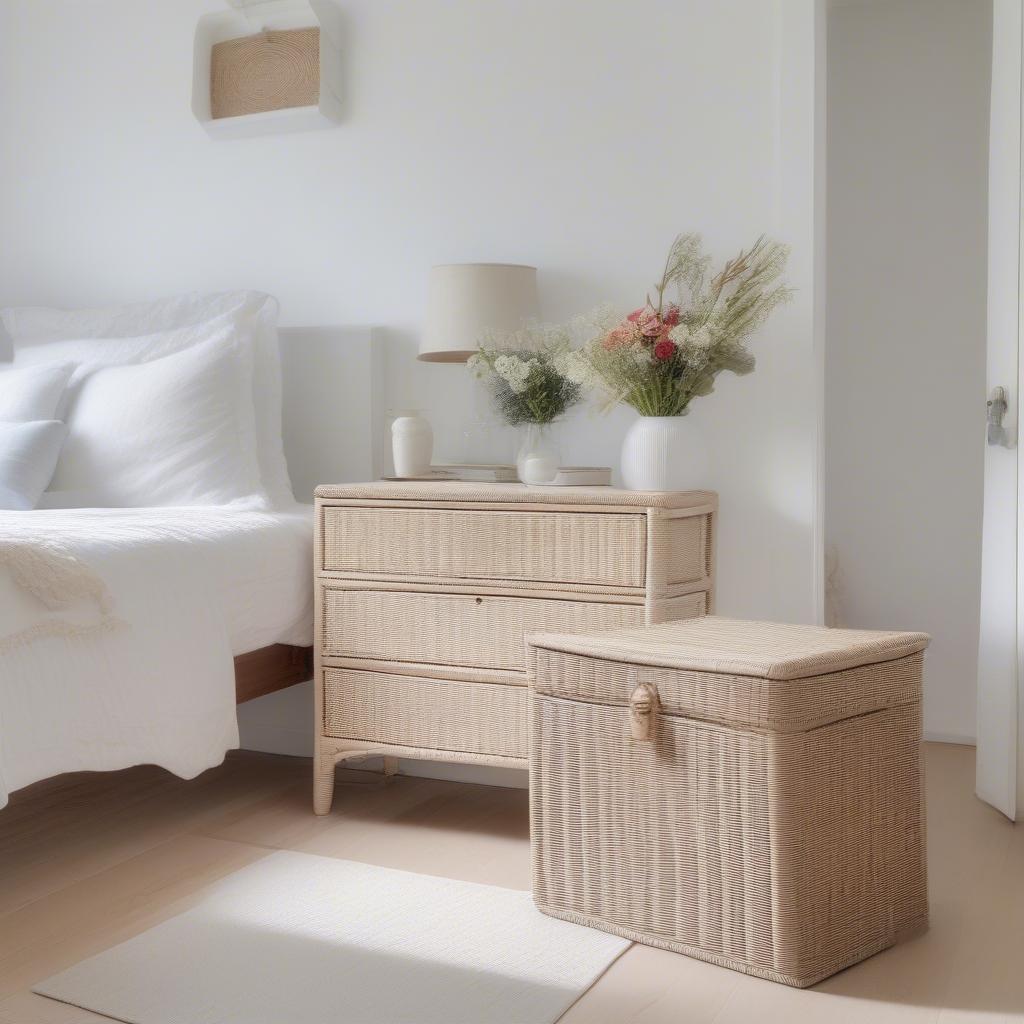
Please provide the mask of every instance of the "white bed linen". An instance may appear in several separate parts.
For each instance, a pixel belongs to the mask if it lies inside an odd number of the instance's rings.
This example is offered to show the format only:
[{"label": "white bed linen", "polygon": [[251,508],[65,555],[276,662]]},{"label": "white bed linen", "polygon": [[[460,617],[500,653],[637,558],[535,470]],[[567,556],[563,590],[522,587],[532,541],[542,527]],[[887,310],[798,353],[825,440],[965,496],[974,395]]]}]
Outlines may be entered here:
[{"label": "white bed linen", "polygon": [[[157,357],[156,348],[167,354],[200,341],[214,323],[229,321],[252,326],[254,330],[253,396],[262,484],[271,502],[280,507],[293,499],[282,443],[282,388],[277,328],[278,304],[274,298],[260,292],[234,291],[208,294],[190,293],[152,302],[93,309],[64,310],[27,307],[0,308],[0,359],[8,358],[5,336],[13,340],[13,356],[17,364],[61,361],[70,356],[74,363],[98,358],[104,362],[138,362]],[[147,334],[155,347],[149,354],[139,352],[132,340]],[[105,339],[110,345],[82,345],[83,339]]]},{"label": "white bed linen", "polygon": [[51,538],[101,579],[110,593],[116,626],[75,635],[42,635],[5,647],[1,639],[56,617],[90,625],[87,609],[51,610],[17,584],[0,564],[0,808],[10,792],[43,778],[70,771],[114,769],[153,762],[187,779],[220,762],[226,751],[238,745],[232,656],[276,642],[309,644],[312,636],[312,508],[298,505],[281,511],[233,507],[44,510],[0,513],[0,537]]}]

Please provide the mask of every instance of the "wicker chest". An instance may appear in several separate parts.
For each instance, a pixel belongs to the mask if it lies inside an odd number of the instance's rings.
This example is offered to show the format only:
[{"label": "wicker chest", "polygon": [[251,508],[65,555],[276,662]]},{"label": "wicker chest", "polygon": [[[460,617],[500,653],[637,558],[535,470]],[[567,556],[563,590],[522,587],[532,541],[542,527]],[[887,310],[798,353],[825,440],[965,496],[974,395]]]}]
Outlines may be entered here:
[{"label": "wicker chest", "polygon": [[715,495],[709,492],[643,493],[606,488],[528,488],[520,484],[382,483],[321,486],[316,491],[315,604],[316,757],[314,803],[317,814],[330,810],[337,762],[384,754],[388,771],[398,756],[519,767],[528,767],[528,691],[525,670],[525,634],[537,631],[575,632],[636,626],[704,615],[712,609]]},{"label": "wicker chest", "polygon": [[548,913],[794,986],[808,986],[924,928],[928,919],[921,764],[921,695],[924,634],[863,632],[710,618],[592,635],[533,636],[529,656],[532,684],[531,829],[534,901]]}]

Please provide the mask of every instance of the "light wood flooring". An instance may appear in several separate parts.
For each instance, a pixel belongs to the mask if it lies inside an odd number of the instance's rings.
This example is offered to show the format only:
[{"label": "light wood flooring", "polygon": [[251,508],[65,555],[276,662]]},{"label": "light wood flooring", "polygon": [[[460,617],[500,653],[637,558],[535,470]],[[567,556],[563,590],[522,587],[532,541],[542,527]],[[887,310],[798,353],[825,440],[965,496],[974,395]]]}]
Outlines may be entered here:
[{"label": "light wood flooring", "polygon": [[[302,760],[239,752],[197,780],[182,782],[157,769],[141,768],[113,774],[65,776],[16,793],[0,817],[0,1023],[5,1024],[83,1024],[107,1019],[30,994],[32,983],[184,910],[220,878],[280,847],[522,889],[530,886],[526,792],[404,777],[385,784],[369,773],[342,774],[332,815],[317,819],[310,810],[310,764]],[[928,745],[929,837],[932,929],[919,939],[887,951],[807,991],[793,990],[652,948],[634,945],[562,1019],[563,1024],[716,1024],[794,1022],[935,1022],[952,1024],[1024,1021],[1024,827],[1015,827],[972,796],[974,748]]]}]

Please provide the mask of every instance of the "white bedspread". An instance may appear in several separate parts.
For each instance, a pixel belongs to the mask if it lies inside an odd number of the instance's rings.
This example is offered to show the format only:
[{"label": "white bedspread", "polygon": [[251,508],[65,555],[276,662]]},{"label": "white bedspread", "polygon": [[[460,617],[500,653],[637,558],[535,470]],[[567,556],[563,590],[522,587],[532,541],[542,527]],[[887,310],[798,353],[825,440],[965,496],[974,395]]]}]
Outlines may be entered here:
[{"label": "white bedspread", "polygon": [[85,587],[62,607],[52,607],[17,580],[10,559],[0,558],[0,807],[6,803],[9,791],[66,771],[116,769],[140,763],[156,763],[187,779],[220,762],[227,750],[238,745],[232,655],[274,642],[310,643],[312,510],[301,506],[280,512],[234,506],[227,508],[92,509],[0,512],[0,551],[44,539],[73,571],[77,565],[104,586]]}]

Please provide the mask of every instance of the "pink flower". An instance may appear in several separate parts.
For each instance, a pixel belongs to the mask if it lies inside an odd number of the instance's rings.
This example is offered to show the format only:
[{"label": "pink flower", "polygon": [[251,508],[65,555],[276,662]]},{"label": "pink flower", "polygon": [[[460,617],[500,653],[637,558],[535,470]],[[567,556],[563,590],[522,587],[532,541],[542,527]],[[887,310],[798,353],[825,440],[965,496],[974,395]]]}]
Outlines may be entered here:
[{"label": "pink flower", "polygon": [[[642,334],[647,338],[652,338],[656,337],[662,333],[662,322],[655,311],[649,307],[635,311],[630,315],[629,319],[636,324]],[[635,315],[636,319],[632,319]]]},{"label": "pink flower", "polygon": [[624,324],[609,332],[603,340],[603,344],[606,349],[613,349],[627,346],[636,342],[636,329],[631,325]]},{"label": "pink flower", "polygon": [[636,324],[642,334],[648,338],[657,337],[661,332],[661,321],[655,311],[649,305],[632,311],[627,318],[628,322]]},{"label": "pink flower", "polygon": [[656,359],[660,361],[665,361],[672,358],[676,351],[676,344],[670,340],[664,338],[655,345],[653,354]]},{"label": "pink flower", "polygon": [[671,304],[666,312],[663,316],[662,321],[667,327],[672,328],[678,325],[681,319],[679,306],[675,304]]}]

